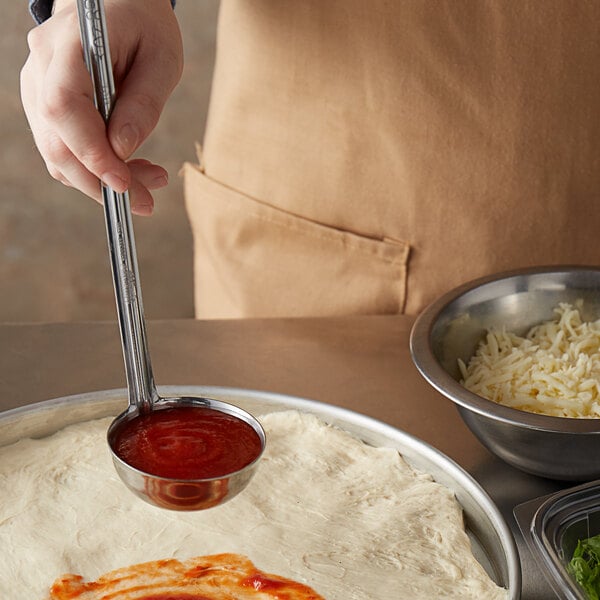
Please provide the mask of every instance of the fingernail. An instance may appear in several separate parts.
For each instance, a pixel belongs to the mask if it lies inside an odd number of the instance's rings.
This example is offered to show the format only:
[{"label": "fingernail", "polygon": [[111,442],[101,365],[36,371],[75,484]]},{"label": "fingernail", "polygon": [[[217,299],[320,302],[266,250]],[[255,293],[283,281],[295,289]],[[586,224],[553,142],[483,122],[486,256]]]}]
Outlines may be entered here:
[{"label": "fingernail", "polygon": [[162,175],[157,177],[152,180],[152,187],[155,188],[159,188],[168,185],[168,176],[166,175]]},{"label": "fingernail", "polygon": [[126,191],[128,187],[128,182],[120,177],[112,173],[106,173],[101,176],[102,182],[107,186],[111,188],[118,193],[122,193]]},{"label": "fingernail", "polygon": [[152,215],[153,211],[153,205],[149,204],[136,204],[134,211],[137,214],[141,216],[148,216]]},{"label": "fingernail", "polygon": [[134,152],[137,147],[139,137],[137,132],[132,125],[126,123],[120,130],[117,136],[117,143],[122,154],[121,158],[126,159]]}]

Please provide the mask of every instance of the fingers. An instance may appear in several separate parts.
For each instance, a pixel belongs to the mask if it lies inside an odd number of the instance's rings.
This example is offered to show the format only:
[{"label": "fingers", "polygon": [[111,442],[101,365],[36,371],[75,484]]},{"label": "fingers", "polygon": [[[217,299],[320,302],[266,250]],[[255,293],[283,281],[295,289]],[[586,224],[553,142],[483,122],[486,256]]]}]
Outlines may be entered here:
[{"label": "fingers", "polygon": [[164,168],[145,159],[133,159],[127,162],[132,174],[132,178],[138,181],[149,189],[157,189],[163,187],[168,184],[168,173]]},{"label": "fingers", "polygon": [[131,172],[132,178],[129,190],[130,204],[133,213],[142,216],[149,216],[153,213],[154,205],[154,199],[149,191],[165,187],[168,183],[168,175],[166,170],[161,167],[143,159],[135,159],[128,162]]},{"label": "fingers", "polygon": [[[131,182],[128,166],[116,156],[106,137],[106,125],[95,107],[91,79],[83,61],[78,34],[58,35],[51,28],[49,33],[43,30],[44,25],[30,32],[28,39],[31,51],[21,73],[21,92],[23,105],[36,143],[51,175],[60,181],[78,188],[95,199],[99,199],[99,188],[97,179],[101,178],[116,191],[123,192]],[[64,32],[64,24],[59,26],[60,32]]]},{"label": "fingers", "polygon": [[[130,175],[126,164],[116,156],[106,136],[106,126],[102,117],[95,106],[91,79],[83,60],[79,40],[68,38],[55,44],[52,59],[49,64],[42,82],[43,94],[39,94],[37,110],[42,123],[50,124],[54,133],[77,159],[85,170],[99,178],[118,192],[124,192],[130,182]],[[56,155],[48,154],[49,148],[45,148],[48,159],[57,169],[63,169],[59,161],[63,155],[60,151]]]},{"label": "fingers", "polygon": [[[151,191],[165,187],[168,183],[168,172],[160,166],[143,159],[134,159],[128,163],[131,174],[131,179],[128,190],[131,212],[141,216],[151,216],[153,212],[155,203]],[[67,167],[60,180],[67,185],[79,189],[97,201],[102,202],[100,183],[95,177],[77,167],[77,160],[73,157],[72,163],[74,167],[72,171]]]},{"label": "fingers", "polygon": [[180,39],[176,34],[171,50],[164,48],[158,53],[153,39],[141,38],[136,55],[136,60],[119,86],[117,97],[108,128],[108,138],[117,156],[126,161],[155,128],[166,102],[179,80],[182,70],[182,52]]},{"label": "fingers", "polygon": [[[52,124],[52,131],[68,149],[71,156],[76,157],[84,169],[99,178],[118,192],[123,192],[129,186],[130,176],[128,167],[114,152],[106,136],[106,126],[102,117],[95,107],[90,76],[80,56],[74,59],[73,54],[64,52],[59,48],[54,59],[47,69],[43,88],[48,91],[40,98],[37,109],[42,123]],[[51,154],[52,147],[45,146],[44,150],[50,162],[60,169],[64,166],[59,162],[65,155],[60,151]],[[70,74],[67,80],[64,74],[67,68]]]},{"label": "fingers", "polygon": [[154,203],[150,191],[166,184],[166,171],[147,161],[126,161],[155,127],[165,103],[181,75],[183,56],[179,29],[170,4],[164,0],[149,0],[143,4],[136,0],[118,0],[106,3],[117,97],[108,128],[95,106],[91,79],[83,60],[77,15],[74,3],[66,4],[42,25],[33,30],[28,37],[30,53],[21,73],[21,89],[23,106],[35,141],[50,173],[57,180],[77,188],[98,201],[101,197],[98,178],[118,193],[129,189],[132,210],[138,214],[150,214]]}]

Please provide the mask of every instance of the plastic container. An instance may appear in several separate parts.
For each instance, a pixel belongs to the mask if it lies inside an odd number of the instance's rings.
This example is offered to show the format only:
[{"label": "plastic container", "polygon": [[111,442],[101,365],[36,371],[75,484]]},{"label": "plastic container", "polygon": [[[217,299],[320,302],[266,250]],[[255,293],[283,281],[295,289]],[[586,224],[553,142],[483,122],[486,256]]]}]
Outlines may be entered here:
[{"label": "plastic container", "polygon": [[525,540],[541,570],[558,597],[570,600],[588,600],[588,596],[569,573],[567,568],[579,540],[585,539],[600,534],[600,480],[574,487],[518,505],[514,510],[514,514]]}]

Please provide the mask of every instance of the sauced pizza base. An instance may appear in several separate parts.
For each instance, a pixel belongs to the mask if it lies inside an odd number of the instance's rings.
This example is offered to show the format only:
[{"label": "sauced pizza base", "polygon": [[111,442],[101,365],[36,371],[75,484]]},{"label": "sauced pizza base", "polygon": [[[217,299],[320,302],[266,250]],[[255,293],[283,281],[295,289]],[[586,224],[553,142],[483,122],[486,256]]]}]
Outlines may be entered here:
[{"label": "sauced pizza base", "polygon": [[452,493],[425,474],[415,472],[393,449],[373,448],[310,415],[287,411],[261,417],[269,441],[256,475],[243,493],[221,506],[205,511],[186,513],[161,510],[143,502],[127,490],[114,471],[105,438],[110,418],[73,425],[44,440],[24,440],[0,449],[0,486],[3,498],[0,507],[0,597],[4,600],[44,600],[53,581],[63,573],[78,573],[90,581],[111,570],[168,557],[183,560],[196,556],[230,553],[246,556],[261,570],[304,583],[329,600],[386,600],[392,598],[507,598],[507,592],[495,585],[472,555],[469,539],[464,530],[462,512]]},{"label": "sauced pizza base", "polygon": [[99,599],[124,600],[326,600],[307,586],[272,574],[261,573],[246,557],[233,554],[221,554],[184,560],[167,559],[134,565],[112,571],[91,582],[85,582],[81,576],[70,574],[62,576],[52,586],[50,600],[95,600]]}]

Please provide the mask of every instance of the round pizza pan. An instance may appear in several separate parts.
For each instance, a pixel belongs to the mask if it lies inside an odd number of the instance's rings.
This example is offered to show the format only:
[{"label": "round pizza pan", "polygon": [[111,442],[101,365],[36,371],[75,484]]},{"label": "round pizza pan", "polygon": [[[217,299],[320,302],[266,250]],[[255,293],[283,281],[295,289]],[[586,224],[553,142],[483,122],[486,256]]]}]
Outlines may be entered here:
[{"label": "round pizza pan", "polygon": [[[271,412],[291,409],[314,414],[330,424],[340,427],[371,445],[396,448],[413,468],[430,474],[437,481],[453,491],[464,512],[466,529],[470,538],[474,555],[495,582],[507,589],[510,600],[519,600],[521,593],[521,573],[518,553],[511,531],[496,506],[480,485],[460,466],[435,448],[400,430],[364,415],[328,404],[284,395],[260,391],[218,387],[184,386],[160,386],[159,393],[163,396],[202,396],[230,402],[257,416]],[[53,399],[0,413],[0,447],[28,437],[39,438],[52,434],[68,425],[97,418],[117,415],[127,407],[127,393],[125,389],[94,392]]]}]

